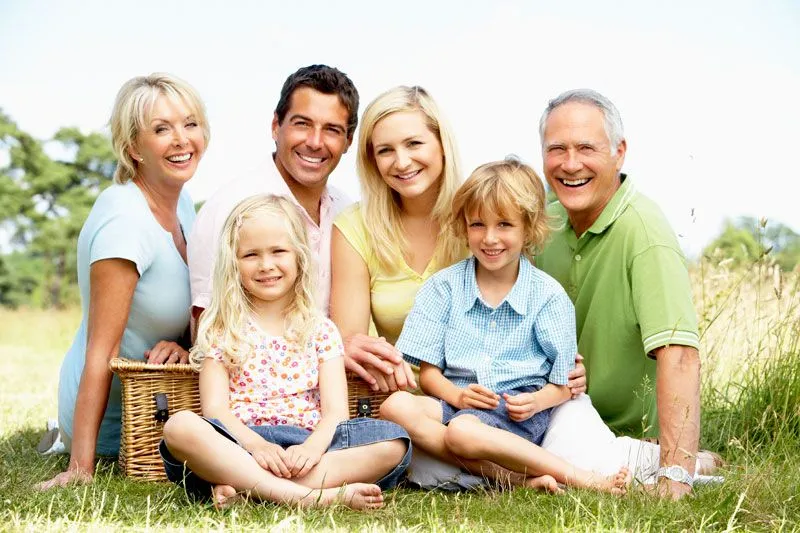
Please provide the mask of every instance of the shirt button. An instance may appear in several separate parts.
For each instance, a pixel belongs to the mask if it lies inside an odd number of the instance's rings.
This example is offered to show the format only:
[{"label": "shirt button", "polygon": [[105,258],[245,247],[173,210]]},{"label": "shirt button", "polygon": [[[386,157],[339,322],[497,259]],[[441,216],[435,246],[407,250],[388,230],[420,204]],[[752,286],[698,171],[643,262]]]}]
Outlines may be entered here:
[{"label": "shirt button", "polygon": [[574,257],[575,261],[581,261],[582,258],[580,254],[576,254]]},{"label": "shirt button", "polygon": [[490,323],[490,327],[493,328],[497,327],[496,326],[496,321],[494,320],[493,319]]}]

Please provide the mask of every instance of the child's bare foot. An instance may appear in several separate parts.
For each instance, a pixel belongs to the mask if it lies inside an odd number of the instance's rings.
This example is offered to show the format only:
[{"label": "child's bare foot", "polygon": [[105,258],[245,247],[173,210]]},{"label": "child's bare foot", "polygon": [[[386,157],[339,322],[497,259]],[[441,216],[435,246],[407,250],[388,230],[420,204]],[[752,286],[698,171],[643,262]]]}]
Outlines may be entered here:
[{"label": "child's bare foot", "polygon": [[698,466],[696,474],[701,475],[714,475],[720,467],[724,467],[726,463],[720,455],[714,452],[707,450],[700,450],[697,455],[697,466]]},{"label": "child's bare foot", "polygon": [[241,495],[230,485],[216,485],[212,487],[212,499],[214,507],[219,510],[226,508],[235,501],[241,499]]},{"label": "child's bare foot", "polygon": [[380,487],[374,484],[354,483],[338,488],[332,488],[323,490],[319,501],[319,505],[324,506],[339,503],[356,510],[378,509],[384,505],[383,496]]},{"label": "child's bare foot", "polygon": [[530,477],[525,480],[524,486],[531,488],[548,492],[555,494],[562,494],[564,491],[553,477],[549,475],[543,475],[536,477]]},{"label": "child's bare foot", "polygon": [[628,487],[632,480],[632,475],[627,467],[623,466],[620,471],[609,479],[611,484],[609,492],[612,494],[619,496],[623,496],[627,493]]}]

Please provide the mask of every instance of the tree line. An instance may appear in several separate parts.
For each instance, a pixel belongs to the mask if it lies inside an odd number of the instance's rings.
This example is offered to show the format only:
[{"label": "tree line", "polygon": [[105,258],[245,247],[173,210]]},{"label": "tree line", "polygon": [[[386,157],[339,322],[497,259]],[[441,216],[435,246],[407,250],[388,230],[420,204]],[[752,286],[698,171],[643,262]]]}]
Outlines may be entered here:
[{"label": "tree line", "polygon": [[[0,256],[0,306],[13,308],[21,306],[60,308],[78,303],[80,298],[77,285],[76,245],[79,232],[98,194],[111,183],[116,161],[108,136],[96,132],[85,134],[73,127],[62,128],[52,138],[41,140],[23,131],[0,108],[0,203],[0,227],[3,237],[3,252]],[[734,266],[747,265],[768,255],[784,270],[793,270],[800,260],[800,236],[788,226],[747,217],[727,221],[719,236],[705,249],[704,255],[714,261],[726,261]]]}]

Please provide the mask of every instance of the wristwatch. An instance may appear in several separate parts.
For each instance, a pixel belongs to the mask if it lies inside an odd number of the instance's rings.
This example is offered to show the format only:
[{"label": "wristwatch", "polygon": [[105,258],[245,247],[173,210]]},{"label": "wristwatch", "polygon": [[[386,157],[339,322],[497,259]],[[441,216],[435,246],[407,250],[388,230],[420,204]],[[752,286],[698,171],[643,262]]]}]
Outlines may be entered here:
[{"label": "wristwatch", "polygon": [[657,470],[656,475],[657,478],[665,477],[671,480],[683,483],[693,487],[693,478],[684,467],[678,465],[662,466]]}]

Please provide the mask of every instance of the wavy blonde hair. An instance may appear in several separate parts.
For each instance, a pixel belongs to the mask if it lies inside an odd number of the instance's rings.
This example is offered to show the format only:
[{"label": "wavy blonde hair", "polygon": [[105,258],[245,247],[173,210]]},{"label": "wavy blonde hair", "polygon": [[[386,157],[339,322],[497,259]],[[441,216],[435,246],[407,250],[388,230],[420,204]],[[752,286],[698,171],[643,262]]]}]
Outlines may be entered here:
[{"label": "wavy blonde hair", "polygon": [[[364,110],[358,142],[357,169],[361,186],[361,215],[370,231],[368,237],[380,266],[388,272],[395,272],[409,250],[401,222],[401,205],[399,195],[388,186],[380,174],[376,163],[372,142],[372,134],[377,123],[382,119],[396,112],[421,111],[426,118],[426,124],[430,131],[435,134],[441,144],[443,155],[443,165],[442,176],[438,183],[439,193],[431,215],[432,220],[444,230],[451,208],[453,196],[461,180],[456,144],[450,128],[432,97],[421,87],[398,86],[383,93],[373,100]],[[432,261],[441,266],[447,266],[463,257],[464,249],[462,242],[452,239],[446,235],[438,242]]]},{"label": "wavy blonde hair", "polygon": [[213,348],[223,352],[223,363],[229,368],[238,369],[251,354],[253,348],[241,332],[253,310],[252,302],[241,282],[237,258],[241,226],[244,221],[263,216],[274,216],[283,220],[297,258],[298,275],[294,285],[294,298],[284,311],[286,339],[303,346],[307,343],[315,325],[321,317],[315,303],[315,269],[305,226],[296,206],[284,197],[271,195],[256,195],[248,198],[239,203],[229,215],[222,230],[217,256],[214,266],[211,304],[201,315],[196,342],[190,353],[190,360],[195,369],[200,369],[203,360]]},{"label": "wavy blonde hair", "polygon": [[552,222],[546,212],[546,196],[542,180],[531,167],[514,158],[508,158],[502,161],[492,162],[479,166],[462,185],[455,194],[452,212],[448,225],[451,233],[463,243],[467,238],[467,217],[472,214],[492,213],[500,217],[521,215],[524,223],[524,233],[525,239],[522,252],[531,262],[545,243],[552,228]]},{"label": "wavy blonde hair", "polygon": [[186,82],[172,75],[164,73],[154,73],[148,76],[135,77],[123,84],[116,97],[110,121],[112,146],[118,161],[114,176],[114,182],[123,184],[135,177],[139,163],[130,155],[130,149],[134,147],[139,132],[143,130],[149,121],[152,108],[158,97],[165,96],[174,102],[181,102],[189,109],[202,129],[206,147],[210,139],[210,131],[204,104],[195,89]]}]

